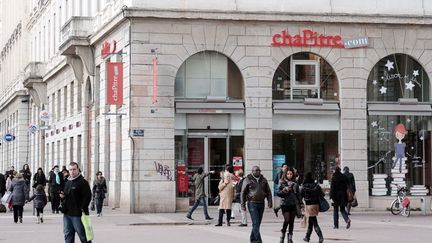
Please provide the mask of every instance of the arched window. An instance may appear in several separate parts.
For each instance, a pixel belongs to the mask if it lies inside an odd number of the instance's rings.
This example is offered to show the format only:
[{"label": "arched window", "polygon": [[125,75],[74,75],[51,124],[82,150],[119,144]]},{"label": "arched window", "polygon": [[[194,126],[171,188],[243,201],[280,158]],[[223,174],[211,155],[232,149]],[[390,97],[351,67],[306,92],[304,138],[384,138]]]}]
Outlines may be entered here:
[{"label": "arched window", "polygon": [[419,63],[410,56],[403,54],[392,54],[380,60],[374,67],[370,73],[368,79],[368,101],[397,101],[401,98],[415,98],[420,102],[424,102],[429,101],[429,78],[425,71]]},{"label": "arched window", "polygon": [[243,80],[240,71],[232,61],[224,55],[213,51],[205,51],[196,54],[190,57],[182,64],[177,73],[175,81],[175,98],[181,98],[204,99],[209,99],[209,97],[221,99],[243,99]]},{"label": "arched window", "polygon": [[302,53],[297,53],[287,58],[280,64],[273,77],[273,100],[282,100],[286,99],[291,100],[309,98],[320,98],[326,100],[339,100],[339,89],[337,77],[333,69],[329,64],[329,63],[319,56],[308,52],[300,52]]},{"label": "arched window", "polygon": [[432,110],[430,104],[424,102],[429,102],[429,78],[423,67],[411,57],[405,54],[392,54],[380,60],[372,69],[367,80],[368,118],[368,163],[371,193],[374,196],[396,195],[396,184],[403,186],[423,185],[410,189],[417,195],[421,195],[427,189],[423,186],[431,182],[431,170],[426,168],[430,163],[431,145],[431,122]]}]

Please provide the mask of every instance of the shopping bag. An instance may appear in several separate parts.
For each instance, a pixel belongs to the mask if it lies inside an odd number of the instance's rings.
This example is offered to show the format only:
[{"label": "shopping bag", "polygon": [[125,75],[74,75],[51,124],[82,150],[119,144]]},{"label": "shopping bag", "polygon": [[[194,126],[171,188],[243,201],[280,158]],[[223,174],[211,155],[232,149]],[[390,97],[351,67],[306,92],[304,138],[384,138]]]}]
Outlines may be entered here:
[{"label": "shopping bag", "polygon": [[6,205],[11,201],[12,193],[9,191],[7,191],[3,196],[1,199],[1,203],[5,204]]},{"label": "shopping bag", "polygon": [[325,212],[329,210],[330,206],[326,199],[322,196],[320,196],[319,199],[319,212]]},{"label": "shopping bag", "polygon": [[91,221],[90,216],[83,213],[81,217],[81,221],[84,227],[87,241],[89,241],[93,240],[94,236]]},{"label": "shopping bag", "polygon": [[347,189],[346,194],[347,192],[347,200],[349,203],[353,201],[354,195],[352,191],[350,190],[352,189]]}]

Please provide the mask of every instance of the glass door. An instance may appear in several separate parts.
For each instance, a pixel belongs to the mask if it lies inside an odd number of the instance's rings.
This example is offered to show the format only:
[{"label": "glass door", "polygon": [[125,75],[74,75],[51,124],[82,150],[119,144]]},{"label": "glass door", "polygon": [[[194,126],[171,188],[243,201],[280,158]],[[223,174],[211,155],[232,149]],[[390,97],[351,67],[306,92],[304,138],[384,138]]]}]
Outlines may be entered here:
[{"label": "glass door", "polygon": [[[197,172],[198,168],[203,167],[201,168],[205,169],[205,148],[204,144],[205,144],[204,138],[193,138],[189,137],[187,140],[187,158],[188,156],[187,173],[190,179],[191,178],[192,178],[195,173]],[[195,186],[193,181],[189,181],[189,204],[192,205],[195,201]]]},{"label": "glass door", "polygon": [[229,163],[227,159],[227,150],[228,138],[224,137],[217,138],[215,137],[205,138],[208,139],[208,171],[214,171],[217,173],[209,175],[208,184],[208,201],[209,205],[215,205],[215,200],[219,192],[218,187],[219,182],[221,179],[221,174],[225,169],[225,165]]}]

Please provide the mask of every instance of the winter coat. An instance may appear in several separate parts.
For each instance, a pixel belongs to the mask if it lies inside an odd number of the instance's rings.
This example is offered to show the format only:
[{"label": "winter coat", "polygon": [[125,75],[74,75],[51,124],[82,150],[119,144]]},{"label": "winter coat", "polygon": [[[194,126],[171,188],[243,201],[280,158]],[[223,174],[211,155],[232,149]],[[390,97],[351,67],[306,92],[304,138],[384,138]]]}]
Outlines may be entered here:
[{"label": "winter coat", "polygon": [[235,192],[234,201],[232,202],[239,203],[241,202],[241,191],[243,183],[245,178],[243,177],[244,178],[240,178],[239,182],[236,184],[235,188]]},{"label": "winter coat", "polygon": [[65,185],[64,190],[64,194],[65,198],[63,200],[62,205],[63,209],[62,212],[69,216],[77,216],[81,217],[83,212],[87,214],[89,213],[88,206],[91,200],[92,195],[91,194],[91,190],[88,182],[84,178],[81,174],[74,178],[69,178]]},{"label": "winter coat", "polygon": [[218,186],[220,198],[219,209],[230,209],[232,208],[232,204],[234,197],[234,192],[236,183],[234,175],[228,172],[225,172],[224,179],[220,181]]},{"label": "winter coat", "polygon": [[93,190],[92,188],[93,193],[93,197],[100,199],[106,198],[105,197],[105,193],[107,193],[107,188],[106,181],[104,177],[102,177],[101,180],[96,179],[93,183]]},{"label": "winter coat", "polygon": [[195,200],[199,199],[201,197],[205,197],[204,182],[204,178],[210,175],[210,173],[204,173],[204,172],[200,174],[198,173],[194,174],[193,178],[192,178],[194,182],[195,188]]},{"label": "winter coat", "polygon": [[63,176],[61,172],[58,173],[60,180],[60,184],[58,184],[56,180],[56,176],[53,170],[52,172],[50,172],[49,180],[50,188],[50,193],[53,194],[58,193],[63,190],[65,183]]},{"label": "winter coat", "polygon": [[47,197],[45,193],[46,192],[35,192],[31,198],[30,196],[29,202],[33,200],[34,198],[34,208],[44,208],[47,203]]},{"label": "winter coat", "polygon": [[[281,206],[295,206],[300,203],[301,200],[300,195],[300,191],[299,187],[297,183],[292,181],[282,181],[280,184],[279,189],[277,193],[277,196],[281,198]],[[283,190],[286,188],[288,191]]]},{"label": "winter coat", "polygon": [[332,177],[330,195],[330,197],[333,201],[335,206],[337,206],[346,207],[348,199],[347,198],[347,191],[348,185],[346,177],[341,173],[339,172],[340,173],[335,172]]},{"label": "winter coat", "polygon": [[6,191],[6,179],[4,175],[0,173],[0,195],[4,195]]},{"label": "winter coat", "polygon": [[46,181],[47,183],[46,179],[45,174],[42,174],[36,173],[33,178],[33,188],[36,188],[37,185],[42,185],[44,188],[46,185]]},{"label": "winter coat", "polygon": [[353,174],[349,172],[345,172],[344,175],[345,176],[347,180],[348,186],[351,190],[353,193],[354,195],[356,191],[355,179]]},{"label": "winter coat", "polygon": [[22,178],[15,178],[12,182],[10,191],[12,192],[12,199],[11,197],[12,205],[15,206],[24,206],[25,204],[26,199],[28,199],[28,194],[26,193],[28,189],[24,179]]},{"label": "winter coat", "polygon": [[30,186],[31,179],[31,175],[32,173],[28,170],[21,170],[20,172],[22,175],[28,187]]},{"label": "winter coat", "polygon": [[243,183],[241,194],[241,203],[244,207],[246,205],[246,201],[257,203],[264,203],[264,200],[267,198],[269,205],[272,205],[272,195],[268,182],[261,174],[257,181],[252,174],[249,174],[245,179]]},{"label": "winter coat", "polygon": [[317,216],[319,213],[319,198],[324,196],[324,193],[318,183],[313,182],[311,183],[304,183],[301,190],[301,195],[306,205],[305,210],[305,214],[308,216]]}]

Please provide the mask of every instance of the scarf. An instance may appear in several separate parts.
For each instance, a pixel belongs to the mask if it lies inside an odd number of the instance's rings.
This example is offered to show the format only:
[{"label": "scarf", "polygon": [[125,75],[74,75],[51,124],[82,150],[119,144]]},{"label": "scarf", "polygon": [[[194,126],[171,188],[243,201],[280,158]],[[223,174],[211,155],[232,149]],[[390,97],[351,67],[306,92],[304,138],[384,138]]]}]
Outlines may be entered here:
[{"label": "scarf", "polygon": [[55,181],[56,179],[56,184],[60,185],[60,176],[58,174],[59,172],[54,171],[55,177],[56,175]]}]

